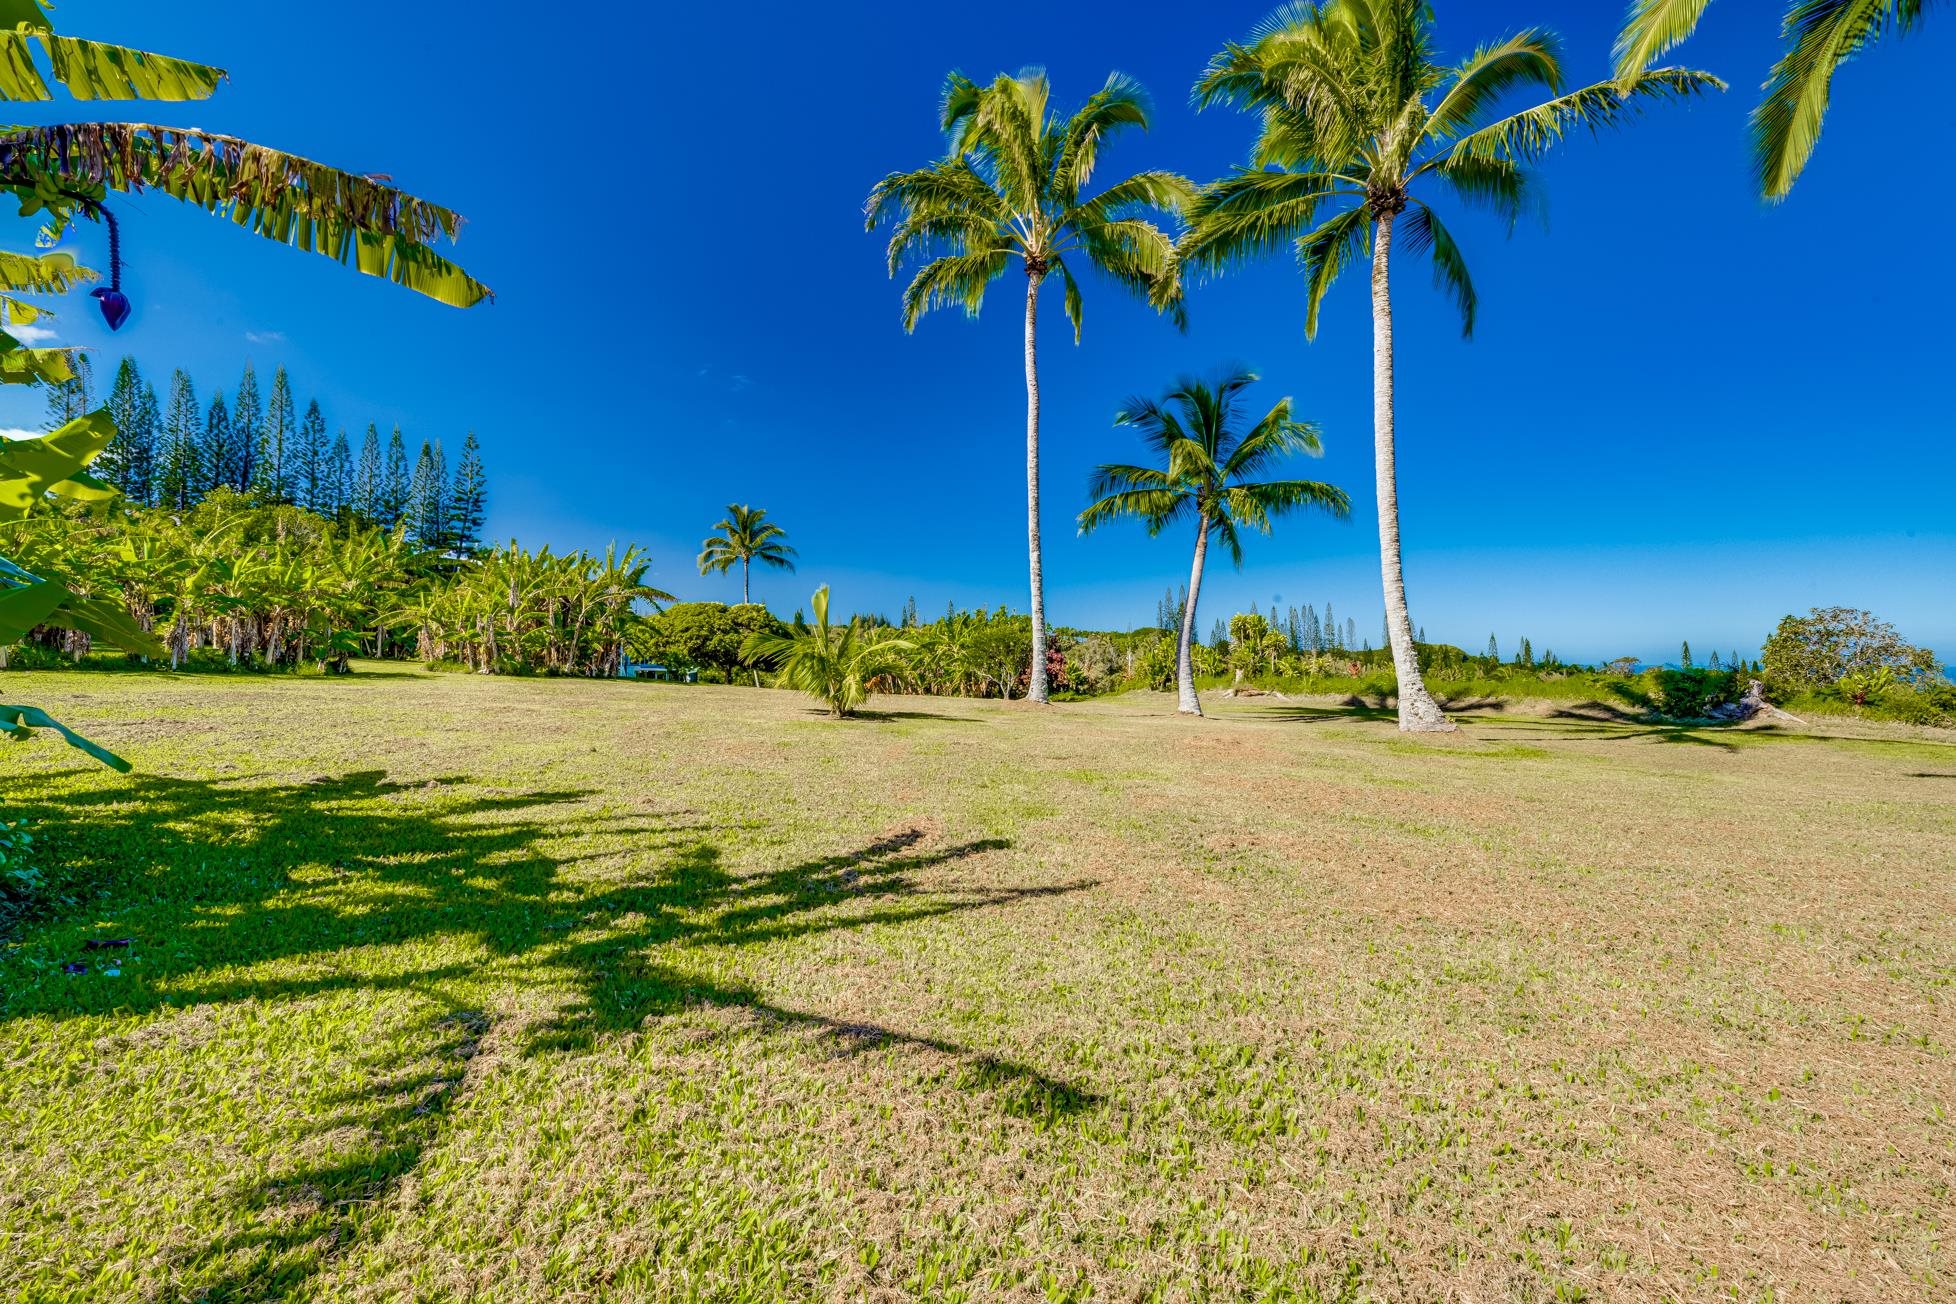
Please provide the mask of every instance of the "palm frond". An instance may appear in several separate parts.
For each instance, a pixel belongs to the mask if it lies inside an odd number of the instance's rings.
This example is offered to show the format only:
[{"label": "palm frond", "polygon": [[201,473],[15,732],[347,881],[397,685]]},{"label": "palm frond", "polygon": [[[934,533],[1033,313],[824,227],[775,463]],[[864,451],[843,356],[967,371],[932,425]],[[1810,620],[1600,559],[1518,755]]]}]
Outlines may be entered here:
[{"label": "palm frond", "polygon": [[1447,156],[1424,165],[1420,171],[1431,170],[1465,204],[1490,210],[1506,223],[1511,234],[1523,211],[1531,208],[1546,222],[1546,211],[1542,194],[1531,171],[1513,160],[1505,158],[1472,158]]},{"label": "palm frond", "polygon": [[1081,342],[1083,326],[1083,295],[1073,273],[1063,258],[1056,257],[1051,260],[1052,266],[1060,275],[1063,287],[1063,311],[1073,330],[1076,346]]},{"label": "palm frond", "polygon": [[1477,297],[1464,257],[1457,244],[1430,207],[1423,202],[1414,200],[1407,211],[1404,226],[1407,251],[1415,254],[1430,253],[1434,267],[1435,286],[1452,299],[1461,314],[1463,338],[1472,338],[1477,306]]},{"label": "palm frond", "polygon": [[1244,559],[1244,552],[1240,535],[1235,522],[1227,513],[1213,519],[1211,527],[1230,556],[1234,566],[1240,569]]},{"label": "palm frond", "polygon": [[1451,139],[1467,132],[1480,115],[1504,94],[1520,86],[1539,86],[1553,93],[1560,88],[1562,76],[1558,43],[1551,33],[1530,28],[1491,45],[1482,46],[1449,72],[1449,81],[1429,117],[1426,130],[1441,139]]},{"label": "palm frond", "polygon": [[[1170,523],[1193,511],[1193,497],[1175,489],[1135,488],[1099,494],[1078,517],[1079,532],[1085,534],[1104,524],[1120,519],[1137,519],[1142,521],[1150,534],[1157,534]],[[1111,468],[1102,467],[1103,475]]]},{"label": "palm frond", "polygon": [[1180,329],[1187,329],[1186,309],[1174,244],[1159,228],[1138,219],[1124,219],[1078,229],[1077,235],[1083,252],[1102,273],[1167,316]]},{"label": "palm frond", "polygon": [[1372,217],[1368,207],[1358,204],[1334,216],[1298,240],[1297,254],[1306,279],[1306,338],[1316,339],[1323,298],[1349,264],[1367,255],[1370,249]]},{"label": "palm frond", "polygon": [[1500,120],[1458,139],[1446,154],[1448,164],[1457,159],[1479,160],[1504,159],[1526,164],[1537,160],[1574,128],[1582,127],[1594,134],[1616,126],[1640,112],[1646,100],[1684,100],[1710,90],[1725,90],[1725,83],[1711,74],[1686,69],[1665,68],[1643,73],[1626,87],[1612,82],[1597,83],[1566,94]]},{"label": "palm frond", "polygon": [[865,204],[866,230],[873,230],[883,222],[919,214],[949,216],[955,215],[979,217],[996,222],[1003,214],[998,194],[963,158],[953,158],[927,168],[890,173],[873,188]]},{"label": "palm frond", "polygon": [[1755,179],[1763,196],[1776,201],[1785,198],[1807,164],[1819,139],[1830,99],[1832,80],[1840,65],[1888,31],[1906,32],[1918,22],[1932,0],[1802,0],[1787,15],[1783,34],[1790,44],[1769,75],[1763,100],[1751,116]]},{"label": "palm frond", "polygon": [[1693,33],[1707,6],[1709,0],[1633,0],[1625,25],[1617,37],[1612,52],[1615,63],[1615,77],[1619,88],[1626,89],[1658,59],[1680,44]]},{"label": "palm frond", "polygon": [[1094,171],[1102,143],[1123,126],[1148,129],[1152,106],[1144,88],[1135,80],[1117,72],[1111,73],[1102,89],[1094,94],[1068,121],[1060,141],[1058,156],[1052,171],[1055,196],[1063,205],[1073,205]]},{"label": "palm frond", "polygon": [[1068,222],[1077,225],[1099,224],[1111,220],[1137,216],[1150,210],[1181,214],[1194,203],[1198,189],[1187,178],[1166,171],[1145,171],[1125,178],[1073,208]]},{"label": "palm frond", "polygon": [[1350,498],[1346,491],[1322,482],[1298,480],[1282,480],[1232,486],[1226,492],[1232,515],[1248,523],[1257,524],[1263,532],[1268,533],[1268,523],[1275,516],[1301,509],[1314,509],[1341,520],[1350,516]]},{"label": "palm frond", "polygon": [[1236,446],[1220,469],[1221,478],[1238,482],[1258,474],[1276,462],[1293,455],[1321,456],[1322,452],[1322,430],[1314,423],[1292,419],[1292,400],[1287,397],[1278,402]]},{"label": "palm frond", "polygon": [[997,249],[975,253],[942,256],[921,267],[903,292],[903,323],[905,331],[913,331],[924,313],[936,307],[955,304],[962,307],[968,316],[978,316],[986,289],[1009,265],[1009,255]]},{"label": "palm frond", "polygon": [[1244,170],[1202,188],[1189,211],[1189,228],[1177,247],[1183,263],[1216,273],[1273,251],[1310,229],[1326,200],[1342,194],[1357,194],[1357,189],[1320,174],[1266,170]]}]

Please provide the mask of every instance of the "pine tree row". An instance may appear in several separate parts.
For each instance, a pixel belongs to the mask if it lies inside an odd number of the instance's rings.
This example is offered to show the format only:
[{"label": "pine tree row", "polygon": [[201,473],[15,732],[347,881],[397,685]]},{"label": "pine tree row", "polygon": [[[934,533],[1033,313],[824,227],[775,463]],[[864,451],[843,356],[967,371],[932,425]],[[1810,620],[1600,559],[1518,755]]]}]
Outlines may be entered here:
[{"label": "pine tree row", "polygon": [[[441,441],[425,441],[411,464],[401,430],[395,426],[384,450],[376,425],[369,423],[356,456],[342,426],[329,440],[326,421],[315,399],[299,417],[285,368],[274,374],[268,401],[262,399],[255,369],[248,362],[232,403],[219,391],[201,406],[190,377],[180,368],[173,373],[165,406],[134,360],[125,356],[119,364],[105,402],[119,435],[92,469],[135,505],[186,511],[215,489],[227,488],[267,503],[298,505],[332,519],[348,517],[390,529],[405,524],[407,535],[425,547],[469,555],[479,553],[486,508],[486,475],[475,434],[468,432],[452,476]],[[94,409],[94,375],[87,355],[79,355],[76,378],[49,391],[46,427],[51,430]]]}]

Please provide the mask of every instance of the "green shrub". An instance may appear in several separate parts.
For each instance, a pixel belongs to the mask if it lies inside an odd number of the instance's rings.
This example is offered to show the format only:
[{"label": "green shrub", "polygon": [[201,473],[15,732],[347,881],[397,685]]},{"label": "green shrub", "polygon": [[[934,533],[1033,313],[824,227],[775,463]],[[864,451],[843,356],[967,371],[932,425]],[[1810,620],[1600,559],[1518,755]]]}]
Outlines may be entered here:
[{"label": "green shrub", "polygon": [[1652,701],[1665,716],[1695,719],[1708,717],[1714,708],[1734,703],[1745,691],[1745,676],[1737,672],[1704,668],[1676,669],[1662,668],[1647,672],[1653,686]]}]

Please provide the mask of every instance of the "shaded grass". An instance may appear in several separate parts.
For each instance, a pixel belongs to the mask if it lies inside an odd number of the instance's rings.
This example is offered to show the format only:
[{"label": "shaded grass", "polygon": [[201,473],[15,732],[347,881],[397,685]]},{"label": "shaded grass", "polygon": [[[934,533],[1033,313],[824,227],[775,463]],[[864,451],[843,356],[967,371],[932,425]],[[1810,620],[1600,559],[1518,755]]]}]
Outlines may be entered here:
[{"label": "shaded grass", "polygon": [[1056,709],[907,699],[880,721],[838,725],[771,691],[421,676],[383,682],[39,676],[35,694],[140,764],[133,781],[84,768],[54,747],[12,749],[7,805],[38,820],[82,909],[29,923],[0,954],[0,1293],[34,1297],[261,1298],[688,1297],[1937,1298],[1948,1289],[1950,986],[1956,979],[1956,790],[1928,782],[1951,752],[1933,739],[1852,739],[1478,712],[1460,737],[1406,740],[1367,707],[1243,706],[1184,722],[1146,695]]}]

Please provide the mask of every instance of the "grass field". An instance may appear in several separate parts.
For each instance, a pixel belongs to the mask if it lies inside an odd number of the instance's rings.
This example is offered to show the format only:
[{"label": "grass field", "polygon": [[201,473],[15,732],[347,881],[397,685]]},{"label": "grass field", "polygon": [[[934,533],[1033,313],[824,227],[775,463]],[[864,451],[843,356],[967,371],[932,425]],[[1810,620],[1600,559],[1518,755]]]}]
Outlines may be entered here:
[{"label": "grass field", "polygon": [[0,1299],[1152,1298],[1937,1300],[1956,1292],[1946,1233],[1956,1201],[1956,743],[1925,734],[1846,738],[1483,716],[1459,738],[1408,740],[1371,714],[1288,704],[1177,721],[1157,696],[1057,707],[903,698],[874,720],[836,724],[776,691],[441,676],[392,669],[343,681],[38,674],[9,682],[138,763],[125,780],[47,741],[5,751],[5,806],[40,822],[48,861],[84,899],[19,927],[0,953]]}]

